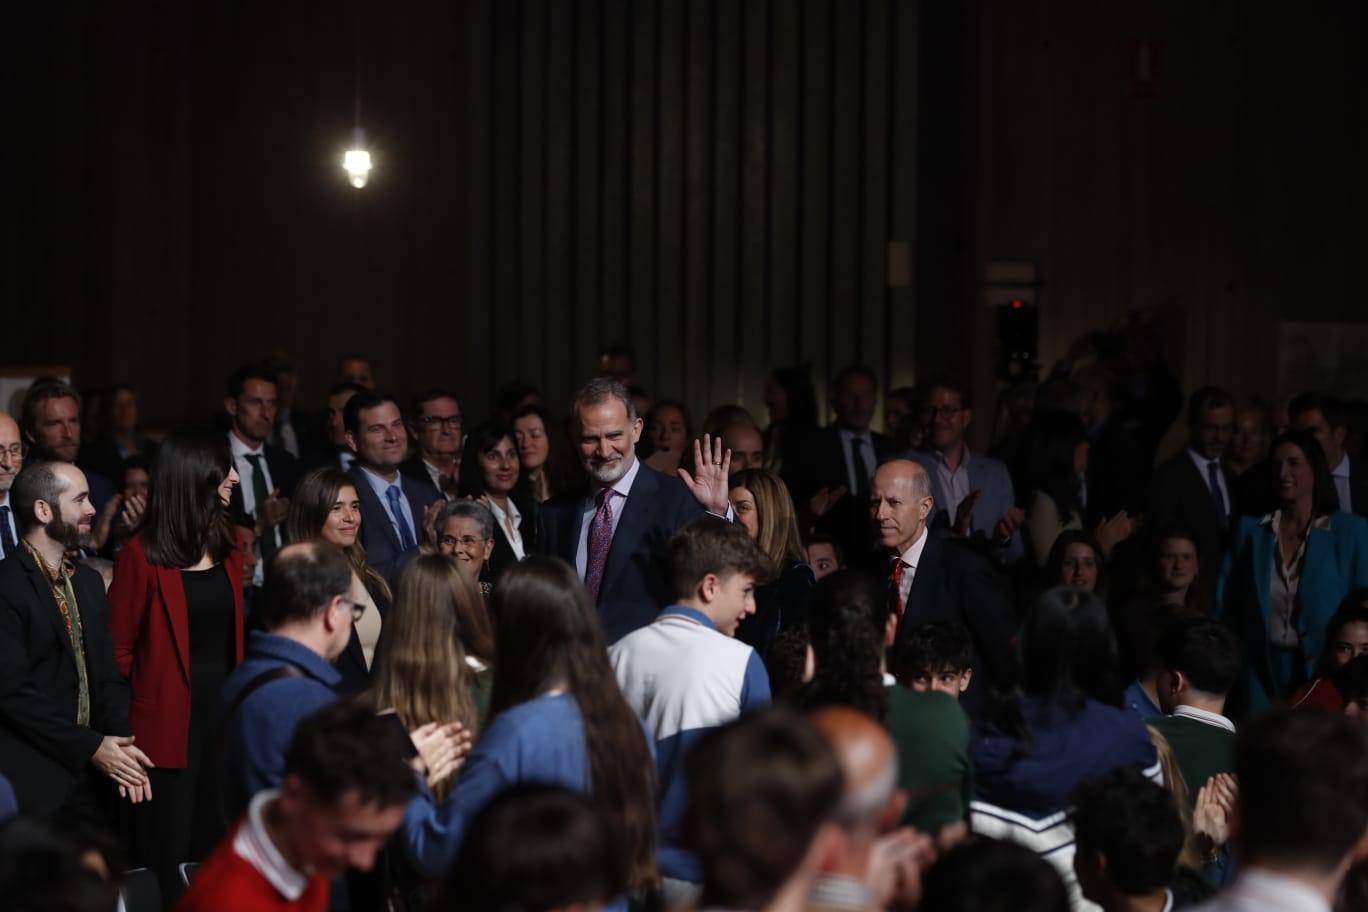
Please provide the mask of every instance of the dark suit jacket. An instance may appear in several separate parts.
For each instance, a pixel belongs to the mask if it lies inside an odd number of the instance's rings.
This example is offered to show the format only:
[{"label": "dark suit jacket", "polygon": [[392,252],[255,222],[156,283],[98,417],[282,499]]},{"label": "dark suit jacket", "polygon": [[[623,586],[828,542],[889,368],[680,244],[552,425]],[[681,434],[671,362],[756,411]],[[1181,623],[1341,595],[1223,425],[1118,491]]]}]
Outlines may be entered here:
[{"label": "dark suit jacket", "polygon": [[[844,453],[838,427],[831,424],[810,437],[802,451],[787,453],[782,475],[800,514],[806,512],[808,500],[822,487],[849,486]],[[817,528],[841,542],[849,559],[857,563],[873,549],[874,543],[867,501],[851,491],[834,505],[829,512],[815,522]],[[896,455],[894,442],[884,435],[871,432],[876,465]]]},{"label": "dark suit jacket", "polygon": [[[658,472],[642,462],[613,536],[597,605],[609,644],[653,621],[660,610],[674,600],[667,565],[667,543],[676,531],[706,512],[681,480]],[[559,496],[542,505],[540,534],[541,552],[563,559],[574,568],[580,539],[583,512],[589,492],[583,489],[578,495]]]},{"label": "dark suit jacket", "polygon": [[[532,498],[516,494],[512,498],[521,516],[520,532],[522,536],[525,554],[539,553],[541,505]],[[491,583],[496,583],[498,578],[507,567],[519,562],[508,538],[503,529],[496,519],[494,540],[495,546],[490,558],[485,565],[481,579]]]},{"label": "dark suit jacket", "polygon": [[1016,627],[1008,597],[990,561],[967,546],[939,535],[929,535],[918,563],[907,604],[896,634],[894,668],[899,667],[897,657],[915,626],[932,621],[954,621],[964,625],[971,635],[975,674],[962,701],[967,713],[976,718],[982,715],[990,688],[1011,683],[1013,676],[1013,652]]},{"label": "dark suit jacket", "polygon": [[129,735],[129,687],[116,668],[104,587],[98,572],[79,566],[72,582],[81,617],[91,704],[91,727],[77,726],[78,679],[67,630],[43,573],[26,551],[20,550],[10,559],[0,562],[0,773],[12,780],[22,811],[43,816],[59,808],[84,774],[104,735]]},{"label": "dark suit jacket", "polygon": [[[369,565],[386,578],[392,590],[397,589],[400,572],[418,552],[417,546],[404,551],[384,505],[380,501],[360,465],[354,464],[348,474],[353,477],[361,505],[362,520],[359,536]],[[432,486],[421,486],[399,472],[398,481],[410,507],[415,525],[415,542],[421,542],[423,534],[422,524],[426,509],[438,498]]]},{"label": "dark suit jacket", "polygon": [[333,663],[343,678],[337,689],[339,694],[345,696],[361,693],[369,687],[371,682],[371,672],[375,667],[385,643],[383,620],[387,618],[392,603],[382,593],[368,586],[367,590],[382,619],[382,629],[370,669],[367,668],[363,648],[354,627],[351,632],[349,641],[345,649]]},{"label": "dark suit jacket", "polygon": [[[282,448],[267,443],[263,448],[268,471],[274,489],[278,489],[285,498],[291,496],[300,474],[298,460]],[[234,516],[242,517],[248,515],[245,510],[243,494],[240,485],[233,488],[230,509]],[[285,533],[285,522],[279,525],[283,545],[288,543]]]},{"label": "dark suit jacket", "polygon": [[430,489],[434,496],[441,493],[433,482],[425,467],[420,453],[416,452],[400,465],[399,470],[406,478],[411,480],[417,485],[423,488]]},{"label": "dark suit jacket", "polygon": [[[1218,515],[1205,480],[1186,448],[1160,466],[1155,473],[1151,484],[1145,518],[1146,531],[1151,542],[1168,527],[1179,526],[1191,530],[1196,537],[1202,574],[1208,582],[1215,580],[1229,541],[1233,521],[1239,514],[1238,504],[1232,505],[1230,522]],[[1236,489],[1230,477],[1222,470],[1231,500],[1235,500]]]}]

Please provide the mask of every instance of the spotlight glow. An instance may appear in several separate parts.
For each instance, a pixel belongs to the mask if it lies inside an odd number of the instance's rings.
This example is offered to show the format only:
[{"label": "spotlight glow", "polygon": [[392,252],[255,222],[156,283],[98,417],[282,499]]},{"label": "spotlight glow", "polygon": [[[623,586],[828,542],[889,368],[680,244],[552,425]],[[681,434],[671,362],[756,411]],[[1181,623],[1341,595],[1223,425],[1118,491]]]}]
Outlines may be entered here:
[{"label": "spotlight glow", "polygon": [[343,163],[343,168],[347,172],[349,181],[352,186],[358,189],[366,186],[372,165],[370,153],[366,150],[354,149],[345,152]]}]

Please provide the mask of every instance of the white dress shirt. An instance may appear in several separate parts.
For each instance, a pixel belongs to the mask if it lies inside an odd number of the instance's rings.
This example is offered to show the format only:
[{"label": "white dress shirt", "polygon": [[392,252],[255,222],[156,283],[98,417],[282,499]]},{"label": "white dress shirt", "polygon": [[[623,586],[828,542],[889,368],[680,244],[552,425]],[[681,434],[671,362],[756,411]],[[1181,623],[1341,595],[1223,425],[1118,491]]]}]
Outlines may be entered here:
[{"label": "white dress shirt", "polygon": [[919,536],[899,557],[904,566],[899,587],[900,602],[905,612],[917,567],[928,537],[928,530],[924,525]]},{"label": "white dress shirt", "polygon": [[1301,881],[1282,875],[1251,867],[1244,870],[1230,888],[1212,900],[1194,908],[1196,912],[1331,912],[1331,906],[1319,892]]},{"label": "white dress shirt", "polygon": [[[522,560],[526,557],[521,527],[522,515],[511,497],[507,499],[509,509],[507,514],[491,496],[488,500],[488,505],[495,519],[518,560]],[[615,530],[617,520],[615,504],[614,525]]]},{"label": "white dress shirt", "polygon": [[1211,491],[1211,483],[1209,465],[1214,464],[1216,468],[1216,475],[1217,483],[1225,509],[1225,513],[1221,518],[1224,522],[1231,515],[1232,504],[1229,492],[1226,484],[1225,475],[1219,459],[1210,460],[1190,446],[1187,451],[1189,456],[1197,467],[1200,476],[1205,486]]},{"label": "white dress shirt", "polygon": [[1171,716],[1187,718],[1215,727],[1224,729],[1232,733],[1236,731],[1234,723],[1223,715],[1185,704],[1180,704],[1174,710]]},{"label": "white dress shirt", "polygon": [[960,504],[970,494],[970,482],[968,468],[970,454],[967,446],[962,445],[960,461],[957,468],[951,469],[943,454],[938,451],[933,452],[932,456],[939,486],[944,502],[936,505],[945,509],[950,523],[954,524]]},{"label": "white dress shirt", "polygon": [[246,816],[234,835],[233,844],[234,854],[246,861],[288,902],[295,902],[302,896],[309,884],[309,877],[293,868],[273,842],[262,819],[265,806],[279,796],[278,789],[268,789],[260,792],[251,799]]},{"label": "white dress shirt", "polygon": [[1299,645],[1300,635],[1294,615],[1296,611],[1296,601],[1309,531],[1315,528],[1328,529],[1330,518],[1324,515],[1311,522],[1295,553],[1288,558],[1284,558],[1278,533],[1281,510],[1277,511],[1264,517],[1261,524],[1270,526],[1274,541],[1271,558],[1272,564],[1269,589],[1269,613],[1267,621],[1267,640],[1270,645],[1283,648],[1295,648]]},{"label": "white dress shirt", "polygon": [[857,485],[854,464],[852,460],[852,448],[851,441],[857,437],[863,441],[860,450],[866,469],[866,476],[871,483],[877,466],[877,462],[871,433],[867,430],[858,434],[842,427],[839,434],[844,462],[846,467],[848,491],[854,494],[857,490]]},{"label": "white dress shirt", "polygon": [[[254,485],[255,470],[247,456],[258,456],[265,483],[265,488],[269,493],[275,490],[264,451],[264,444],[252,449],[230,430],[228,436],[232,458],[240,479],[239,490],[245,512],[254,518],[258,516]],[[261,549],[259,541],[255,546],[257,558],[253,575],[252,586],[258,588],[264,584],[264,563],[261,559]],[[265,534],[275,536],[277,549],[284,544],[281,538],[281,524],[268,530]]]},{"label": "white dress shirt", "polygon": [[1339,510],[1352,513],[1353,509],[1350,481],[1350,458],[1346,453],[1338,465],[1332,469],[1332,477],[1339,499]]}]

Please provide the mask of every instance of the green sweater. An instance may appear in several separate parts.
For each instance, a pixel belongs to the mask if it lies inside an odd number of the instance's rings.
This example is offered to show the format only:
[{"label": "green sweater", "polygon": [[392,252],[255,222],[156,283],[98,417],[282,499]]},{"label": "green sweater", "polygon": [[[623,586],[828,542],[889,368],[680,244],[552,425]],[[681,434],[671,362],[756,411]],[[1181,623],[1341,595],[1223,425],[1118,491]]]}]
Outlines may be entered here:
[{"label": "green sweater", "polygon": [[1195,804],[1197,793],[1210,777],[1218,773],[1234,773],[1234,746],[1235,734],[1227,729],[1189,716],[1174,715],[1149,723],[1168,740],[1188,789],[1190,804]]},{"label": "green sweater", "polygon": [[888,687],[889,706],[887,725],[899,755],[899,788],[907,792],[909,800],[902,822],[932,836],[947,824],[966,820],[971,787],[971,771],[969,757],[970,728],[967,717],[957,701],[944,693],[920,693],[898,685]]}]

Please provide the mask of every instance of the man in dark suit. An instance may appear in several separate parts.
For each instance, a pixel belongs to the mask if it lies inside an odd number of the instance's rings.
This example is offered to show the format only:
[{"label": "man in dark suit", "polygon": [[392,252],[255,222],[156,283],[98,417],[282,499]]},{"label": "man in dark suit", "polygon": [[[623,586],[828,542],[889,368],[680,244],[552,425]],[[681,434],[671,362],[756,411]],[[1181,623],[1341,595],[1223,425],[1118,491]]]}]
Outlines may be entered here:
[{"label": "man in dark suit", "polygon": [[607,377],[590,381],[577,394],[574,409],[579,454],[590,480],[588,490],[552,499],[542,507],[539,530],[545,552],[561,558],[574,566],[599,610],[606,636],[610,643],[647,624],[674,598],[667,565],[667,544],[677,530],[707,512],[724,519],[732,515],[727,496],[730,453],[706,435],[701,446],[695,441],[696,473],[681,471],[678,478],[663,475],[635,458],[635,448],[643,427],[627,388]]},{"label": "man in dark suit", "polygon": [[1191,396],[1188,411],[1190,442],[1188,447],[1161,465],[1152,478],[1145,517],[1151,543],[1168,528],[1187,528],[1195,534],[1202,576],[1210,586],[1214,584],[1226,549],[1233,520],[1239,515],[1238,505],[1233,502],[1233,485],[1222,464],[1222,457],[1231,440],[1234,430],[1234,402],[1229,392],[1215,387],[1202,387]]},{"label": "man in dark suit", "polygon": [[1368,517],[1368,471],[1356,471],[1346,450],[1345,443],[1349,431],[1346,410],[1337,398],[1327,394],[1311,392],[1297,395],[1288,406],[1289,421],[1293,429],[1310,431],[1321,445],[1338,495],[1340,510]]},{"label": "man in dark suit", "polygon": [[249,365],[236,369],[228,380],[224,404],[230,423],[228,438],[231,455],[241,483],[233,488],[230,508],[236,517],[249,517],[256,537],[256,563],[250,588],[260,590],[265,569],[275,555],[287,542],[285,522],[291,495],[298,477],[298,462],[287,451],[266,442],[275,427],[278,404],[278,389],[275,376],[262,367]]},{"label": "man in dark suit", "polygon": [[432,487],[403,476],[399,469],[405,457],[408,437],[403,415],[396,397],[385,393],[367,390],[352,395],[343,410],[347,444],[357,457],[348,473],[355,479],[362,517],[359,539],[366,552],[368,563],[396,588],[401,570],[415,556],[435,516],[434,505],[443,500]]},{"label": "man in dark suit", "polygon": [[816,528],[840,541],[853,564],[860,564],[873,548],[866,508],[870,480],[880,462],[894,456],[894,443],[890,438],[869,429],[877,401],[877,376],[867,367],[856,365],[843,368],[832,382],[830,404],[837,418],[833,424],[817,432],[802,451],[787,455],[782,475],[799,511],[809,511]]},{"label": "man in dark suit", "polygon": [[152,797],[145,768],[151,764],[128,736],[129,691],[115,664],[105,591],[99,574],[84,566],[73,567],[65,555],[88,538],[95,513],[83,472],[69,464],[43,461],[31,463],[19,474],[11,491],[11,501],[22,528],[22,540],[14,555],[0,564],[0,772],[13,783],[22,811],[40,816],[61,810],[99,814],[102,802],[95,772],[113,779],[121,793],[135,802]]},{"label": "man in dark suit", "polygon": [[434,387],[421,393],[411,400],[409,417],[412,434],[417,443],[415,451],[400,468],[401,473],[451,499],[457,496],[463,434],[463,419],[460,402],[453,392]]},{"label": "man in dark suit", "polygon": [[934,621],[955,621],[968,628],[973,644],[973,665],[975,673],[962,701],[971,716],[981,715],[989,687],[1011,682],[1011,660],[1015,627],[1008,601],[989,560],[954,539],[930,534],[927,522],[936,509],[928,474],[922,466],[910,460],[895,459],[880,466],[874,476],[868,501],[871,521],[878,541],[889,558],[889,600],[899,619],[894,642],[895,658],[918,624]]}]

